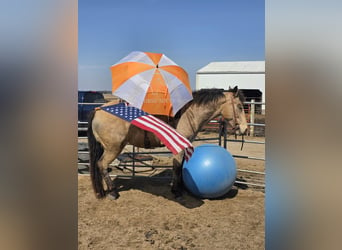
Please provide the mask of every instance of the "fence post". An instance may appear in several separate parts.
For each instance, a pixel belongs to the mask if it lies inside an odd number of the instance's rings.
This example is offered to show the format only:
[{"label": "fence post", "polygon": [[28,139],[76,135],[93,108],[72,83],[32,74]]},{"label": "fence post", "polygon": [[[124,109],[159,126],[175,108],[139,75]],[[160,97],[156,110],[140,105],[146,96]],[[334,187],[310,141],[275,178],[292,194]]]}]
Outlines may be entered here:
[{"label": "fence post", "polygon": [[220,119],[219,126],[219,141],[218,142],[220,147],[222,145],[222,141],[223,131],[223,119]]},{"label": "fence post", "polygon": [[[255,120],[255,103],[254,105],[255,99],[252,99],[251,102],[250,118],[250,123],[254,124]],[[254,136],[254,125],[251,125],[250,128],[250,136]]]},{"label": "fence post", "polygon": [[133,156],[132,165],[132,171],[133,169],[132,174],[133,178],[135,175],[135,147],[133,144],[133,148],[132,152]]},{"label": "fence post", "polygon": [[223,131],[224,135],[223,133],[224,137],[224,148],[227,149],[227,131],[228,133],[227,128],[227,123],[225,120],[223,123]]}]

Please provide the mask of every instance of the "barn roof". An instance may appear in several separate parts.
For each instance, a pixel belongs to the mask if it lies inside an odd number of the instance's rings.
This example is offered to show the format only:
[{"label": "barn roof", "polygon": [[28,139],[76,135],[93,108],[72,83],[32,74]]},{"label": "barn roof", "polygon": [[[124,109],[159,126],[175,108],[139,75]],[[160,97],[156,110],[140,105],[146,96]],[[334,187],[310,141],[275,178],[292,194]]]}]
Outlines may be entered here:
[{"label": "barn roof", "polygon": [[197,74],[205,74],[232,73],[265,73],[265,61],[236,61],[232,62],[212,62],[197,71]]}]

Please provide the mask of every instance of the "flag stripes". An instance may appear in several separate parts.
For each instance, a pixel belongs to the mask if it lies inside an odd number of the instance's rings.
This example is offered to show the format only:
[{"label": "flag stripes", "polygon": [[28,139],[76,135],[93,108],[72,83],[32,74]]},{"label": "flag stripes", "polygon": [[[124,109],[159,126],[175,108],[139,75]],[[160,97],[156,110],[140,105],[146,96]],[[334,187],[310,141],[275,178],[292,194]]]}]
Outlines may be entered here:
[{"label": "flag stripes", "polygon": [[192,145],[190,141],[180,134],[173,128],[167,124],[153,116],[137,108],[120,103],[115,105],[101,107],[101,109],[122,119],[142,129],[146,130],[155,134],[173,154],[177,154],[184,150],[184,156],[187,162],[189,160],[194,150]]},{"label": "flag stripes", "polygon": [[186,160],[190,159],[191,156],[193,152],[193,147],[191,143],[191,142],[181,135],[170,126],[155,117],[151,115],[150,118],[160,125],[160,127],[168,131],[175,141],[182,145],[182,148],[185,148],[185,154]]},{"label": "flag stripes", "polygon": [[157,136],[170,150],[174,154],[178,154],[185,148],[185,157],[187,161],[190,158],[193,152],[193,148],[191,143],[184,137],[182,136],[171,127],[166,124],[160,120],[156,118],[151,115],[146,115],[148,116],[143,116],[135,119],[131,123],[145,130],[152,132],[157,135]]}]

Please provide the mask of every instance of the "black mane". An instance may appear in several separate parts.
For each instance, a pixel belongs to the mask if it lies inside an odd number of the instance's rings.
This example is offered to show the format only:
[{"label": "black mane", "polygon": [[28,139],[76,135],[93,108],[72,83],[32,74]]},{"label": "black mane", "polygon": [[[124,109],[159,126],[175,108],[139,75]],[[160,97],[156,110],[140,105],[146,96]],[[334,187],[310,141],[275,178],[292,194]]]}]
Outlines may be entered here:
[{"label": "black mane", "polygon": [[[200,105],[209,103],[214,101],[214,102],[223,97],[225,95],[222,93],[227,92],[231,92],[235,93],[235,91],[234,89],[230,89],[227,91],[226,91],[223,89],[217,89],[214,88],[210,89],[201,89],[193,92],[193,98],[192,103]],[[238,94],[239,100],[243,103],[245,102],[245,98],[241,90],[238,90]]]},{"label": "black mane", "polygon": [[[174,118],[180,118],[181,115],[191,104],[204,105],[209,103],[218,101],[219,99],[225,97],[224,92],[231,92],[235,93],[234,89],[230,89],[227,91],[223,89],[218,89],[213,88],[209,89],[202,89],[195,91],[192,92],[193,98],[193,100],[192,100],[180,110],[177,113]],[[244,103],[245,99],[244,95],[243,95],[242,91],[238,90],[238,95],[241,102]]]},{"label": "black mane", "polygon": [[201,105],[210,103],[211,102],[215,102],[221,98],[224,97],[223,90],[224,89],[201,89],[196,91],[195,91],[191,94],[193,94],[193,98],[192,103],[195,104]]}]

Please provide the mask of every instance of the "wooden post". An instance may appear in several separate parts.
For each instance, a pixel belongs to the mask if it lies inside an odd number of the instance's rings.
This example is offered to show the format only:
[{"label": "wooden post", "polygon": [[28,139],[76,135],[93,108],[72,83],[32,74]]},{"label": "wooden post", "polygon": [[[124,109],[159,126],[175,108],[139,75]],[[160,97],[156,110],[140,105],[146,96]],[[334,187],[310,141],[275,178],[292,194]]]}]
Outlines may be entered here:
[{"label": "wooden post", "polygon": [[[252,99],[251,102],[250,118],[250,123],[254,124],[255,120],[255,103],[254,105],[255,99]],[[254,127],[252,124],[250,127],[250,136],[254,136]]]}]

